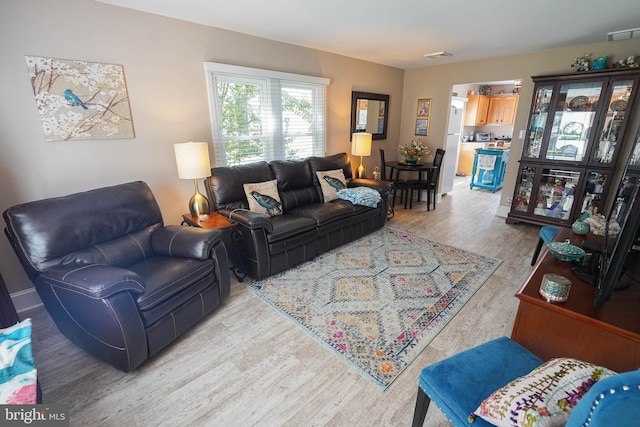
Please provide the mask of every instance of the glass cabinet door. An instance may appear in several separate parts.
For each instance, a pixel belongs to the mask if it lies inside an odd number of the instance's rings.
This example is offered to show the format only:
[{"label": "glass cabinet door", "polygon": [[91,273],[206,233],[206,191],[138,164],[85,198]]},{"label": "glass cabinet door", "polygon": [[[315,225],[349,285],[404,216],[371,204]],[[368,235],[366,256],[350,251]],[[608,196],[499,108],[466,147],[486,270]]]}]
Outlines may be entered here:
[{"label": "glass cabinet door", "polygon": [[621,134],[628,102],[632,95],[632,91],[634,80],[613,80],[611,94],[606,100],[606,114],[604,120],[604,124],[596,143],[596,147],[593,154],[592,164],[609,165],[614,164],[615,156],[618,140]]},{"label": "glass cabinet door", "polygon": [[535,204],[533,211],[534,215],[557,219],[559,221],[570,221],[574,203],[576,188],[580,181],[581,173],[579,170],[564,169],[549,167],[543,169],[537,183],[537,199],[531,202]]},{"label": "glass cabinet door", "polygon": [[558,102],[556,102],[552,127],[545,155],[546,160],[580,162],[588,158],[587,147],[592,128],[595,123],[596,112],[603,88],[603,81],[594,81],[590,82],[566,83],[560,86]]},{"label": "glass cabinet door", "polygon": [[640,128],[636,135],[636,136],[632,150],[630,154],[629,163],[629,170],[640,171]]},{"label": "glass cabinet door", "polygon": [[516,195],[513,200],[512,207],[513,210],[526,213],[528,210],[531,203],[531,198],[534,187],[535,178],[537,167],[533,166],[522,165],[516,187]]},{"label": "glass cabinet door", "polygon": [[589,170],[586,174],[581,206],[580,208],[580,212],[588,211],[591,214],[600,213],[604,213],[605,194],[607,193],[610,172],[606,171]]},{"label": "glass cabinet door", "polygon": [[619,223],[622,223],[632,200],[630,200],[633,188],[637,185],[640,178],[640,176],[634,173],[628,173],[623,178],[620,184],[617,196],[615,201],[613,215]]},{"label": "glass cabinet door", "polygon": [[527,146],[523,151],[523,157],[536,158],[540,156],[544,133],[546,125],[551,98],[553,94],[553,84],[538,86],[535,91],[531,115],[529,121],[528,137]]}]

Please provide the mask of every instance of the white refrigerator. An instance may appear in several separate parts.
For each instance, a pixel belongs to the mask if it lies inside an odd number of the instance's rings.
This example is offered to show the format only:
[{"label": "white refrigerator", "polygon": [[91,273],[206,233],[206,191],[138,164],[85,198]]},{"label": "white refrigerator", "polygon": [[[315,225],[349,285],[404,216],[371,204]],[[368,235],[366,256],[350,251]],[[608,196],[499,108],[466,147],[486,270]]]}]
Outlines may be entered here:
[{"label": "white refrigerator", "polygon": [[457,168],[459,147],[463,128],[465,109],[467,98],[456,97],[452,97],[445,145],[445,154],[442,169],[440,172],[440,189],[439,194],[445,194],[453,190],[454,179]]}]

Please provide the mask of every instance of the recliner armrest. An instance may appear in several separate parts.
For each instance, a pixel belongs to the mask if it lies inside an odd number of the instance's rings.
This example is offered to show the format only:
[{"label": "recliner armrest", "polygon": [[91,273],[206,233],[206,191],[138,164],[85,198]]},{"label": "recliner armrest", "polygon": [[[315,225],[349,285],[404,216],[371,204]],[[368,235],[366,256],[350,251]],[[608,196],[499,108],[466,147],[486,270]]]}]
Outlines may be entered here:
[{"label": "recliner armrest", "polygon": [[218,212],[231,220],[236,222],[251,229],[264,229],[268,232],[273,232],[273,226],[268,217],[264,215],[245,209],[236,209],[234,210],[222,210]]},{"label": "recliner armrest", "polygon": [[101,264],[66,264],[68,265],[57,266],[44,272],[37,277],[36,283],[40,282],[79,293],[88,297],[98,299],[105,298],[122,291],[129,291],[137,293],[142,293],[145,289],[144,282],[138,274],[127,269]]},{"label": "recliner armrest", "polygon": [[207,229],[195,227],[186,227],[175,225],[170,225],[162,228],[155,232],[151,237],[151,243],[155,254],[159,255],[181,257],[200,259],[204,260],[211,257],[211,249],[222,239],[223,231],[216,229]]}]

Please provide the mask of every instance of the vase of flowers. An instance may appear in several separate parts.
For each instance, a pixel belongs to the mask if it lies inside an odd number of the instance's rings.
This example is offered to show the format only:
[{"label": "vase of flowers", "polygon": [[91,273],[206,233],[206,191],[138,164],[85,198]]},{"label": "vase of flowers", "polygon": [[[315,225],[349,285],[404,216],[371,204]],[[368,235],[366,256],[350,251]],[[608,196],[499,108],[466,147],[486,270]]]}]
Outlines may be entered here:
[{"label": "vase of flowers", "polygon": [[587,71],[590,69],[591,61],[591,54],[586,52],[583,56],[576,58],[573,64],[571,64],[571,68],[575,68],[577,72],[582,72]]},{"label": "vase of flowers", "polygon": [[399,154],[404,157],[407,164],[414,164],[418,162],[420,158],[428,154],[429,152],[428,148],[419,141],[412,140],[412,141],[404,145],[399,146]]}]

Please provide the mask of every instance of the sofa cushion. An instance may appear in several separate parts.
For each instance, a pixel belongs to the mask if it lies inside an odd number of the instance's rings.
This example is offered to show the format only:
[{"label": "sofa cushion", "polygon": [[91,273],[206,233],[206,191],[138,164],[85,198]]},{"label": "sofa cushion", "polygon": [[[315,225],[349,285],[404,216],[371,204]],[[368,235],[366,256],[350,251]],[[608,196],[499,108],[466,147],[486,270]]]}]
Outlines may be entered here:
[{"label": "sofa cushion", "polygon": [[534,427],[539,426],[564,426],[571,411],[583,395],[590,389],[593,384],[603,378],[615,375],[614,371],[586,362],[569,358],[552,359],[535,369],[530,373],[516,379],[510,383],[494,392],[481,403],[475,414],[494,425],[499,426],[526,425]]},{"label": "sofa cushion", "polygon": [[272,231],[267,235],[267,239],[270,243],[279,241],[309,230],[314,230],[316,227],[316,223],[313,219],[288,213],[285,215],[271,218],[270,220],[272,227]]},{"label": "sofa cushion", "polygon": [[273,180],[257,183],[247,183],[243,184],[244,191],[247,199],[250,211],[270,216],[282,215],[283,211],[282,204],[278,190],[277,180]]},{"label": "sofa cushion", "polygon": [[323,201],[322,197],[317,190],[316,185],[287,191],[282,191],[280,194],[284,211],[287,212],[297,207],[313,203],[318,203]]},{"label": "sofa cushion", "polygon": [[351,217],[354,213],[353,205],[350,206],[339,203],[316,203],[299,207],[291,211],[291,214],[302,217],[303,217],[315,220],[315,225],[319,227],[335,221]]},{"label": "sofa cushion", "polygon": [[347,153],[340,153],[335,155],[320,157],[309,157],[308,160],[311,170],[312,176],[314,181],[314,185],[318,186],[320,185],[316,173],[319,171],[325,171],[329,170],[342,169],[345,177],[349,181],[352,177],[351,167]]},{"label": "sofa cushion", "polygon": [[211,176],[205,180],[206,190],[213,210],[227,209],[231,210],[241,208],[248,209],[248,205],[243,188],[243,183],[260,182],[269,181],[274,179],[272,171],[267,162],[261,161],[243,165],[211,168]]},{"label": "sofa cushion", "polygon": [[346,180],[343,172],[340,168],[335,170],[323,171],[316,172],[320,185],[321,191],[323,196],[324,202],[329,202],[338,199],[337,191],[347,188],[346,187]]},{"label": "sofa cushion", "polygon": [[272,161],[270,165],[278,183],[278,188],[283,205],[283,209],[286,213],[289,210],[306,204],[319,202],[322,200],[314,184],[314,180],[309,163],[305,160],[297,160],[281,161]]},{"label": "sofa cushion", "polygon": [[314,185],[314,181],[310,166],[308,162],[304,160],[289,160],[285,161],[281,160],[274,160],[269,164],[278,183],[279,191],[283,192],[307,187],[311,187]]}]

